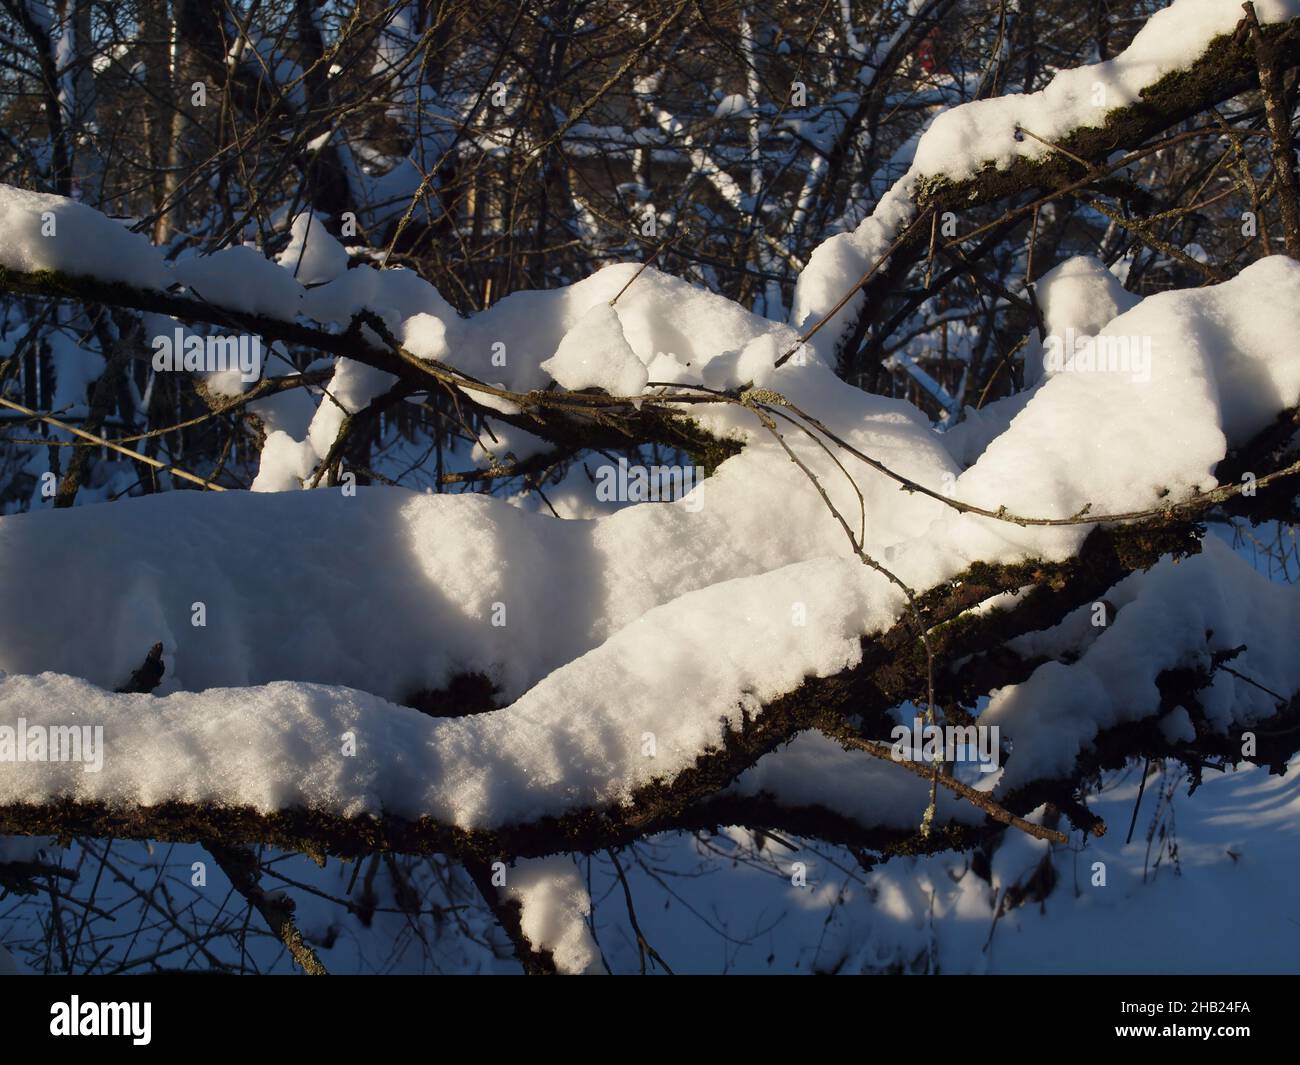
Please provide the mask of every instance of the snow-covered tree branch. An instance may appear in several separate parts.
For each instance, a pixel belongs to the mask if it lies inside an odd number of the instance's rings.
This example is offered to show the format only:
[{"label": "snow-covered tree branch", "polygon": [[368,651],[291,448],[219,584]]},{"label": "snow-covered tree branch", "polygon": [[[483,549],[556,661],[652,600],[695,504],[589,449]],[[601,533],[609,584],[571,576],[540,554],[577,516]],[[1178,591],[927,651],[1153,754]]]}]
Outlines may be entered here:
[{"label": "snow-covered tree branch", "polygon": [[[674,949],[642,929],[633,899],[662,875],[638,850],[664,840],[729,841],[800,889],[808,852],[833,847],[864,875],[918,856],[1028,846],[1080,853],[1117,833],[1098,783],[1130,766],[1183,766],[1193,782],[1235,765],[1284,772],[1300,748],[1300,593],[1292,582],[1300,475],[1300,235],[1293,140],[1300,1],[1123,3],[1126,19],[1081,45],[1063,3],[914,0],[819,15],[804,6],[654,4],[635,15],[597,2],[478,10],[481,5],[133,4],[102,25],[76,4],[4,3],[5,30],[28,47],[5,76],[5,140],[24,146],[0,176],[0,690],[0,882],[35,891],[44,861],[20,836],[72,844],[108,869],[107,839],[198,845],[299,968],[325,972],[333,941],[266,885],[273,849],[349,870],[330,920],[363,912],[381,876],[412,921],[416,886],[456,915],[475,897],[484,927],[462,920],[455,942],[506,945],[527,972],[598,972],[672,965]],[[628,911],[621,948],[597,935],[611,898]],[[1246,537],[1274,537],[1262,566],[1241,550]],[[138,124],[112,112],[144,98]]]}]

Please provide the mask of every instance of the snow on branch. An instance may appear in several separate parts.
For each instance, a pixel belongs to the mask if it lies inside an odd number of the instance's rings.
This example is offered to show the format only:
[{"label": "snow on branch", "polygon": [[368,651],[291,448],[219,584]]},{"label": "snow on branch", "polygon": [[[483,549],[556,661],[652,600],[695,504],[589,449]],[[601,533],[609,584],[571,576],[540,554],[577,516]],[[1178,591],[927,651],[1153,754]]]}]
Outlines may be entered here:
[{"label": "snow on branch", "polygon": [[[971,102],[942,112],[919,140],[911,166],[854,231],[830,237],[814,251],[798,282],[789,320],[805,335],[833,314],[834,321],[809,341],[819,357],[830,362],[847,337],[859,337],[884,307],[872,294],[888,292],[931,245],[931,221],[950,211],[954,220],[976,207],[1004,201],[1030,189],[1048,190],[1032,207],[1117,172],[1133,158],[1112,159],[1117,150],[1136,149],[1148,139],[1248,89],[1258,77],[1257,59],[1239,5],[1218,0],[1178,0],[1149,18],[1125,52],[1106,62],[1059,72],[1043,91]],[[1255,5],[1264,39],[1279,42],[1272,61],[1287,67],[1300,62],[1300,1],[1271,0]],[[963,227],[966,231],[942,242],[955,247],[987,230]],[[1014,214],[1025,217],[1031,207],[1017,207]]]},{"label": "snow on branch", "polygon": [[[1096,261],[1072,260],[1044,279],[1026,389],[944,438],[912,404],[853,389],[832,371],[840,342],[863,331],[933,237],[939,215],[1044,189],[1050,197],[1103,178],[1114,158],[1259,79],[1260,47],[1271,71],[1299,59],[1300,0],[1261,0],[1253,45],[1225,4],[1178,0],[1110,62],[1062,73],[1040,94],[978,101],[943,114],[920,140],[911,170],[856,230],[823,243],[800,278],[789,326],[641,264],[615,264],[560,290],[516,292],[467,319],[413,271],[357,265],[302,213],[276,261],[242,244],[173,260],[124,225],[74,201],[0,186],[0,289],[245,333],[336,357],[326,398],[300,432],[268,431],[254,492],[168,492],[97,507],[0,518],[0,720],[0,831],[271,844],[319,853],[445,852],[463,859],[522,954],[540,969],[598,970],[600,955],[583,921],[591,901],[563,853],[614,848],[658,831],[744,820],[877,849],[971,841],[996,821],[1059,842],[1064,835],[1027,819],[1042,800],[1057,803],[1079,827],[1100,827],[1072,796],[1079,777],[1114,751],[1226,757],[1247,731],[1265,738],[1248,756],[1275,766],[1295,749],[1300,670],[1286,636],[1300,629],[1300,592],[1263,580],[1198,524],[1218,508],[1243,507],[1256,490],[1279,511],[1294,506],[1300,351],[1280,339],[1300,335],[1300,262],[1268,256],[1218,285],[1130,299]],[[422,495],[401,489],[284,491],[332,484],[355,426],[420,393],[443,393],[570,456],[656,443],[687,453],[700,468],[684,498],[588,520],[554,521],[482,495]],[[1007,763],[986,787],[898,770],[879,756],[899,713],[968,708],[992,691],[979,723],[1001,729]],[[470,677],[489,705],[422,714]],[[496,893],[492,862],[525,859],[506,893]],[[293,950],[297,930],[270,910],[268,918]],[[500,460],[482,443],[474,456],[492,474]],[[246,867],[241,891],[266,904]],[[237,874],[246,857],[221,851]]]}]

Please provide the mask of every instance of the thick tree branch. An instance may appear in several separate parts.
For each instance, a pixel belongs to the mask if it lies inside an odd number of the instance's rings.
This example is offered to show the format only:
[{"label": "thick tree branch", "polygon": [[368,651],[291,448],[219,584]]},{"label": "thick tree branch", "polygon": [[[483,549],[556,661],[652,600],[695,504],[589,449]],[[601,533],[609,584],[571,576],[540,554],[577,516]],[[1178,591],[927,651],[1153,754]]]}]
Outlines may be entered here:
[{"label": "thick tree branch", "polygon": [[[1133,149],[1186,120],[1254,87],[1260,79],[1256,53],[1243,32],[1218,36],[1189,68],[1172,72],[1142,92],[1139,102],[1109,111],[1102,126],[1082,126],[1055,142],[1056,150],[1036,159],[1020,157],[1004,168],[989,165],[972,178],[955,181],[940,174],[922,181],[915,195],[916,216],[951,211],[964,218],[978,208],[1013,199],[1033,190],[1046,190],[1050,196],[1087,187],[1111,173],[1105,162],[1117,151]],[[856,322],[839,324],[836,333],[861,337],[890,314],[890,295],[898,291],[913,266],[926,254],[930,227],[916,226],[889,256],[889,261],[862,285],[865,299]],[[1300,17],[1261,28],[1262,41],[1275,46],[1272,57],[1279,71],[1300,65]],[[956,239],[963,241],[982,233],[983,227]]]},{"label": "thick tree branch", "polygon": [[[1272,142],[1273,169],[1278,183],[1279,203],[1287,255],[1300,261],[1300,193],[1298,189],[1290,115],[1291,109],[1286,100],[1282,82],[1284,63],[1280,51],[1286,40],[1266,36],[1260,25],[1253,3],[1248,1],[1244,5],[1251,43],[1256,55],[1260,88],[1264,101],[1266,117]],[[1293,26],[1290,35],[1296,35]]]},{"label": "thick tree branch", "polygon": [[[197,298],[52,271],[24,272],[0,266],[0,291],[111,306],[167,315],[186,322],[207,324],[263,337],[269,343],[278,341],[353,360],[398,377],[415,391],[448,388],[488,417],[511,424],[558,445],[588,449],[628,447],[653,442],[690,452],[709,471],[742,447],[739,442],[714,436],[685,414],[680,406],[692,400],[674,397],[670,404],[647,397],[637,406],[601,395],[537,391],[519,394],[489,386],[443,364],[420,359],[398,346],[377,315],[360,313],[345,332],[333,332],[319,327],[223,308]],[[516,414],[475,403],[476,393],[510,400],[522,409]]]},{"label": "thick tree branch", "polygon": [[[214,808],[175,803],[146,808],[112,808],[103,804],[67,802],[0,807],[0,833],[103,836],[198,841],[217,838],[232,843],[260,842],[285,849],[352,856],[381,850],[408,853],[445,853],[464,859],[489,861],[504,857],[537,857],[560,852],[594,852],[659,832],[717,823],[718,809],[738,810],[737,800],[720,800],[721,793],[741,772],[827,715],[860,718],[865,733],[888,728],[887,711],[906,699],[918,698],[926,683],[925,657],[911,620],[903,620],[881,636],[864,639],[861,664],[831,677],[809,678],[727,736],[722,748],[702,753],[689,769],[636,790],[626,804],[572,812],[490,831],[461,829],[428,819],[413,821],[395,817],[345,819],[316,811],[296,809],[263,814],[248,808]],[[1138,568],[1147,568],[1166,555],[1193,553],[1198,549],[1193,527],[1184,522],[1159,521],[1094,530],[1077,558],[1061,563],[1026,562],[1013,565],[975,565],[957,578],[917,598],[917,605],[942,655],[965,654],[998,646],[1014,635],[1048,626]],[[969,609],[994,595],[1035,584],[1015,610],[969,615]],[[832,837],[889,843],[869,829],[854,831],[833,823]],[[811,828],[806,813],[794,832]],[[1014,663],[1007,675],[1018,676]]]}]

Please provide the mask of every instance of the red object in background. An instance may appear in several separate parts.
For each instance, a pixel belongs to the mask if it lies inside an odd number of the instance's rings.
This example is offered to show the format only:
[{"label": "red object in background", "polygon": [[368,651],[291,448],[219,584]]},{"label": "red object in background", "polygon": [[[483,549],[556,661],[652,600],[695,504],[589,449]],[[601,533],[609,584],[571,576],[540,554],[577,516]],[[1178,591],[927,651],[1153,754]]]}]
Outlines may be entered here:
[{"label": "red object in background", "polygon": [[943,35],[940,27],[936,24],[922,40],[914,53],[917,63],[925,73],[932,74],[940,69],[940,51],[943,39]]}]

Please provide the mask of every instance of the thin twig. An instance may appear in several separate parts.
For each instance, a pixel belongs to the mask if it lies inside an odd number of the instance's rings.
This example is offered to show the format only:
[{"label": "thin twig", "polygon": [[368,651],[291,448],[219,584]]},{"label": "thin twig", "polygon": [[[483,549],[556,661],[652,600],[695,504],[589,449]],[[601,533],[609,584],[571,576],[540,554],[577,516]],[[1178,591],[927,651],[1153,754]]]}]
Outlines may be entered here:
[{"label": "thin twig", "polygon": [[159,469],[213,491],[225,491],[224,487],[174,466],[151,457],[131,450],[102,437],[71,425],[49,415],[40,413],[6,398],[0,396],[1,405],[47,423],[57,428]]}]

